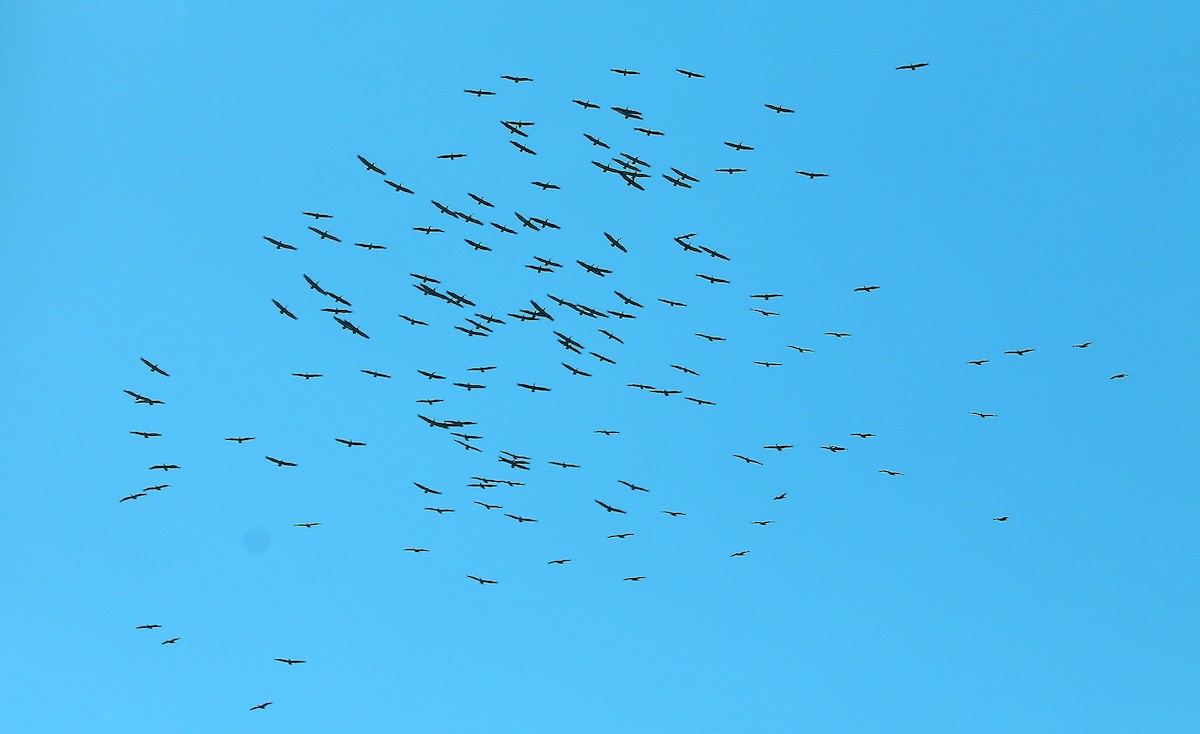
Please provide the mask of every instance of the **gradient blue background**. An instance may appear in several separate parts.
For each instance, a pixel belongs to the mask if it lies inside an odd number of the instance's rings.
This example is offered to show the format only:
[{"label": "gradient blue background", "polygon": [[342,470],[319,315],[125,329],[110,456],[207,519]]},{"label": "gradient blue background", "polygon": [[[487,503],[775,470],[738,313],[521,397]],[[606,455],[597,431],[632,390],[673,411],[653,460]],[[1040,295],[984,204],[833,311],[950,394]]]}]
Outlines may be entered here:
[{"label": "gradient blue background", "polygon": [[[1195,409],[1196,12],[1190,3],[874,3],[704,7],[642,3],[396,4],[347,9],[316,3],[49,3],[8,4],[0,14],[0,180],[6,403],[0,436],[5,505],[0,517],[0,727],[7,731],[843,732],[1190,731],[1197,720]],[[413,291],[408,272],[430,273],[497,316],[553,294],[615,310],[614,287],[646,304],[637,321],[592,321],[555,307],[556,323],[509,324],[480,340],[451,329],[465,313]],[[440,216],[429,199],[479,215],[467,190],[498,203],[486,218],[516,225],[511,211],[553,219],[563,230],[504,236]],[[645,193],[595,169],[585,131],[652,163]],[[336,328],[301,273],[348,297],[369,342]],[[475,419],[483,454],[467,453],[414,416]],[[647,139],[610,110],[581,110],[571,98],[636,108],[666,137]],[[429,368],[461,381],[479,364],[499,365],[472,394],[415,374]],[[733,258],[728,264],[681,251],[670,239],[686,232]],[[615,367],[562,351],[552,327],[617,360]],[[301,210],[327,211],[343,245],[317,241]],[[354,159],[361,152],[418,193],[397,195]],[[642,381],[718,402],[713,408],[631,390]],[[525,157],[497,121],[535,120]],[[657,175],[673,165],[702,179],[692,190],[673,189]],[[470,474],[525,480],[522,488],[466,489]],[[510,471],[495,460],[500,449],[532,456],[531,472]],[[522,267],[535,254],[569,265],[544,277]],[[750,311],[761,291],[783,292],[768,320]],[[478,498],[540,521],[521,525],[471,503]],[[132,503],[118,498],[162,480],[173,486]],[[412,481],[442,489],[437,517]],[[603,281],[580,270],[576,258],[614,269]],[[123,388],[167,401],[165,406],[133,405]],[[481,236],[495,251],[473,254],[461,238]],[[262,234],[297,244],[298,252],[274,252]],[[592,504],[595,497],[630,511],[619,519]],[[622,236],[629,254],[609,249],[600,232]],[[165,477],[145,468],[166,460],[184,468]],[[535,381],[554,391],[531,396],[514,382]],[[264,452],[298,462],[294,470],[270,466]],[[149,374],[138,356],[160,363],[171,378]],[[695,272],[726,276],[731,285],[705,285]],[[283,319],[269,299],[285,302],[301,319]],[[431,322],[418,330],[395,317],[402,312]],[[596,375],[571,377],[562,360]],[[499,74],[535,77],[516,87]],[[830,172],[811,182],[794,169]],[[335,436],[368,442],[348,451]]]}]

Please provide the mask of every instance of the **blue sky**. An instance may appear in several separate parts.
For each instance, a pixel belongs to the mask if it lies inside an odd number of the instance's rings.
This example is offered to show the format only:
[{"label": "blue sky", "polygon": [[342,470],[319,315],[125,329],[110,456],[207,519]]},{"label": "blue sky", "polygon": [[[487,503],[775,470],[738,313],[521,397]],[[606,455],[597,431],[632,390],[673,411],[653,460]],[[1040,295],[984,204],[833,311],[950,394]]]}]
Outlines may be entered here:
[{"label": "blue sky", "polygon": [[[0,726],[11,731],[283,731],[287,730],[836,732],[1187,731],[1196,719],[1195,491],[1190,463],[1194,391],[1196,107],[1191,99],[1196,11],[1187,5],[860,3],[833,7],[667,8],[640,3],[420,6],[161,2],[12,4],[0,21],[6,114],[0,117],[3,304],[12,350],[0,364],[10,404],[0,425],[6,493],[0,544],[4,586]],[[302,275],[349,299],[367,341],[337,327]],[[581,318],[546,295],[617,311],[615,288],[644,304],[634,320]],[[644,192],[591,165],[621,151],[650,163]],[[480,305],[464,311],[413,290],[409,273],[428,274]],[[475,421],[471,453],[416,415]],[[452,328],[477,311],[505,319],[490,338],[470,338]],[[440,215],[430,201],[519,229],[515,236]],[[609,106],[635,107],[663,137],[641,136]],[[417,193],[396,193],[354,158],[361,153]],[[687,233],[731,260],[682,251],[672,238]],[[524,156],[500,120],[531,120]],[[688,191],[660,178],[673,165],[701,179]],[[520,229],[513,212],[554,220],[561,230]],[[520,487],[467,488],[471,475],[521,480]],[[534,298],[556,321],[514,322]],[[498,462],[501,450],[531,456],[528,472]],[[524,268],[537,255],[565,265],[552,275]],[[634,381],[683,392],[666,398],[626,387]],[[584,343],[582,356],[561,349],[552,329]],[[119,498],[162,481],[172,486],[131,502]],[[583,272],[576,259],[613,270],[605,279]],[[123,389],[166,402],[138,406]],[[310,223],[344,238],[322,243]],[[276,252],[264,234],[299,248]],[[534,396],[516,382],[552,387]]]}]

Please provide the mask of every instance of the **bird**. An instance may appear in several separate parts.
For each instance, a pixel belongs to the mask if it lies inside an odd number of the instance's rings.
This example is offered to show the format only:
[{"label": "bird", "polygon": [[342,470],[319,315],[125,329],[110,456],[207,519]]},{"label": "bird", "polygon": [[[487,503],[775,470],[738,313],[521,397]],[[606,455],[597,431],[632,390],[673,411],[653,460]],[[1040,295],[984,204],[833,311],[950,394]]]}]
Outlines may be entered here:
[{"label": "bird", "polygon": [[146,492],[141,492],[128,495],[119,500],[119,503],[129,500],[135,500],[140,498],[146,496]]},{"label": "bird", "polygon": [[679,365],[672,364],[671,367],[678,370],[690,375],[698,376],[699,373],[689,368]]},{"label": "bird", "polygon": [[318,526],[322,524],[321,522],[306,522],[302,523],[294,523],[294,527],[312,528],[313,527]]},{"label": "bird", "polygon": [[254,437],[227,437],[223,440],[235,442],[239,444],[243,443],[246,441],[254,440]]},{"label": "bird", "polygon": [[273,702],[269,701],[252,707],[248,710],[254,711],[252,710],[265,710],[267,706],[272,705]]},{"label": "bird", "polygon": [[547,562],[548,566],[550,564],[562,565],[571,561],[571,559],[558,559],[552,560]]},{"label": "bird", "polygon": [[482,585],[487,584],[497,584],[498,582],[494,580],[486,579],[468,574],[467,573],[466,577],[478,582]]},{"label": "bird", "polygon": [[754,148],[750,146],[743,145],[740,141],[737,143],[727,142],[727,141],[723,144],[737,151],[747,151],[754,150]]},{"label": "bird", "polygon": [[474,503],[483,507],[488,510],[497,509],[502,509],[502,506],[489,504],[479,501],[475,501]]},{"label": "bird", "polygon": [[636,582],[644,579],[646,576],[633,576],[631,577],[626,577],[622,580]]},{"label": "bird", "polygon": [[733,454],[733,458],[737,458],[742,460],[748,464],[762,465],[762,462],[739,454]]},{"label": "bird", "polygon": [[368,171],[375,172],[382,175],[386,175],[387,174],[374,163],[369,161],[361,155],[357,155],[358,160],[365,166]]},{"label": "bird", "polygon": [[775,293],[764,293],[760,294],[751,294],[750,298],[756,298],[769,301],[774,298],[781,297],[783,296],[783,294]]},{"label": "bird", "polygon": [[821,448],[831,451],[831,453],[835,453],[839,451],[846,451],[845,447],[838,446],[834,445],[827,445],[825,446],[821,446]]},{"label": "bird", "polygon": [[404,551],[407,552],[412,552],[418,554],[424,552],[429,552],[428,549],[422,548],[405,548]]},{"label": "bird", "polygon": [[365,249],[370,250],[377,250],[388,249],[384,246],[372,243],[355,243],[355,246]]},{"label": "bird", "polygon": [[332,218],[332,215],[322,213],[306,211],[301,214],[319,220],[325,218]]},{"label": "bird", "polygon": [[600,429],[593,432],[595,433],[610,436],[619,434],[619,431],[611,430]]},{"label": "bird", "polygon": [[363,369],[359,371],[370,376],[374,378],[385,378],[390,379],[391,375],[384,373],[371,370]]},{"label": "bird", "polygon": [[322,241],[328,239],[339,243],[343,240],[332,234],[327,230],[323,230],[310,226],[307,228],[319,235]]},{"label": "bird", "polygon": [[610,149],[610,146],[602,141],[600,138],[593,136],[587,133],[583,133],[583,136],[591,142],[593,146],[600,147],[607,149]]},{"label": "bird", "polygon": [[532,522],[537,522],[536,519],[529,518],[513,514],[505,513],[505,516],[515,520],[519,523]]},{"label": "bird", "polygon": [[676,307],[684,307],[688,304],[668,299],[659,298],[658,300],[663,303],[673,308]]},{"label": "bird", "polygon": [[612,539],[624,539],[630,537],[634,535],[633,533],[621,533],[617,534],[613,534],[606,537]]},{"label": "bird", "polygon": [[777,113],[794,113],[795,110],[780,106],[767,103],[768,104],[764,104],[765,107]]},{"label": "bird", "polygon": [[876,436],[872,433],[851,433],[850,435],[864,439]]},{"label": "bird", "polygon": [[869,293],[880,288],[880,286],[876,285],[871,285],[869,286],[861,286],[854,289],[854,292],[864,292]]},{"label": "bird", "polygon": [[315,378],[319,378],[324,375],[317,373],[292,373],[292,376],[303,377],[306,381]]},{"label": "bird", "polygon": [[755,361],[754,364],[760,365],[768,368],[776,366],[781,366],[781,363],[769,361]]},{"label": "bird", "polygon": [[649,490],[645,488],[635,484],[629,482],[624,480],[618,480],[619,483],[624,485],[632,491],[636,491],[649,492]]},{"label": "bird", "polygon": [[150,470],[156,470],[160,469],[164,471],[168,471],[173,469],[177,470],[181,468],[177,465],[173,464],[160,464],[149,467]]},{"label": "bird", "polygon": [[792,345],[788,345],[789,348],[796,350],[801,353],[811,353],[815,351],[813,349],[807,348]]},{"label": "bird", "polygon": [[919,63],[907,64],[896,67],[896,70],[914,70],[930,65],[926,62]]},{"label": "bird", "polygon": [[336,441],[345,445],[348,447],[363,446],[367,445],[363,442],[349,439],[339,438],[335,438]]},{"label": "bird", "polygon": [[970,360],[966,362],[973,365],[980,366],[990,361],[986,359],[981,359],[979,360]]},{"label": "bird", "polygon": [[693,402],[699,405],[715,406],[717,404],[711,401],[689,396],[685,396],[685,399]]},{"label": "bird", "polygon": [[140,361],[144,363],[154,373],[169,377],[170,375],[159,367],[159,366],[149,361],[143,357],[139,357]]},{"label": "bird", "polygon": [[281,249],[294,251],[298,249],[294,246],[268,236],[263,236],[264,239],[275,246],[277,250],[281,250]]},{"label": "bird", "polygon": [[703,338],[710,342],[725,341],[725,338],[717,336],[709,335],[701,333],[694,334],[699,337]]},{"label": "bird", "polygon": [[759,521],[752,521],[751,524],[762,526],[764,526],[775,523],[773,520],[761,520]]},{"label": "bird", "polygon": [[174,644],[180,639],[182,638],[178,637],[175,637],[161,642],[162,645],[170,644]]},{"label": "bird", "polygon": [[152,629],[161,628],[161,625],[155,624],[146,624],[144,625],[139,625],[134,629]]},{"label": "bird", "polygon": [[832,336],[838,338],[842,338],[851,336],[851,333],[837,332],[825,332],[825,336],[826,335]]},{"label": "bird", "polygon": [[780,500],[784,500],[786,497],[787,492],[785,492],[774,497],[773,500],[777,501]]},{"label": "bird", "polygon": [[1093,342],[1089,341],[1083,343],[1077,344],[1073,344],[1072,347],[1082,349],[1088,348]]},{"label": "bird", "polygon": [[641,73],[638,71],[621,68],[613,68],[609,70],[620,75],[625,76],[638,75]]},{"label": "bird", "polygon": [[753,308],[751,310],[760,314],[765,317],[776,316],[780,315],[776,312],[769,311],[761,309]]},{"label": "bird", "polygon": [[507,75],[501,75],[500,78],[511,81],[517,84],[524,82],[531,82],[534,80],[532,78],[519,76]]},{"label": "bird", "polygon": [[1010,350],[1003,352],[1006,354],[1012,354],[1018,356],[1022,356],[1036,350],[1032,348],[1027,348],[1025,349],[1014,350]]},{"label": "bird", "polygon": [[133,397],[138,404],[158,405],[165,404],[163,401],[155,400],[126,389],[124,392]]},{"label": "bird", "polygon": [[793,445],[775,444],[771,445],[767,445],[762,448],[766,449],[770,449],[775,450],[781,452],[786,449],[793,448]]},{"label": "bird", "polygon": [[677,68],[676,71],[681,74],[688,78],[704,78],[704,75],[696,72]]},{"label": "bird", "polygon": [[401,183],[394,182],[385,178],[385,183],[391,187],[397,192],[403,193],[414,194],[414,191],[406,187]]},{"label": "bird", "polygon": [[678,517],[685,516],[684,512],[663,510],[659,512],[662,512],[663,514],[667,514],[672,517]]},{"label": "bird", "polygon": [[817,178],[824,177],[828,177],[829,174],[825,173],[813,172],[798,170],[794,172],[807,177],[811,180]]},{"label": "bird", "polygon": [[265,456],[265,458],[280,467],[294,467],[298,465],[295,463],[280,459],[269,456]]},{"label": "bird", "polygon": [[298,320],[297,317],[278,301],[274,299],[271,300],[278,309],[281,315],[284,315],[294,320]]},{"label": "bird", "polygon": [[1006,522],[1009,518],[1009,516],[1001,516],[997,517],[995,517],[991,518],[995,521],[1000,522]]},{"label": "bird", "polygon": [[732,175],[736,173],[746,172],[746,169],[740,168],[727,167],[725,168],[719,168],[715,169],[715,172],[723,172]]},{"label": "bird", "polygon": [[738,557],[743,556],[749,553],[749,551],[747,550],[737,552],[733,553],[730,557]]},{"label": "bird", "polygon": [[302,664],[306,662],[305,660],[277,658],[276,658],[274,660],[285,663],[290,666],[296,664]]},{"label": "bird", "polygon": [[139,431],[133,430],[135,431],[130,431],[131,434],[140,436],[144,438],[157,437],[161,437],[161,433],[153,432]]},{"label": "bird", "polygon": [[1124,378],[1128,376],[1128,374],[1126,373],[1119,373],[1114,375],[1109,378],[1110,380]]},{"label": "bird", "polygon": [[517,386],[527,389],[531,391],[531,393],[535,392],[550,391],[551,389],[547,387],[542,387],[535,384],[517,383]]},{"label": "bird", "polygon": [[890,476],[903,476],[903,473],[891,470],[884,469],[880,469],[878,473],[884,473]]},{"label": "bird", "polygon": [[463,153],[451,153],[447,154],[438,155],[437,158],[440,159],[454,160],[467,157],[467,154]]},{"label": "bird", "polygon": [[487,96],[494,96],[496,92],[479,89],[464,89],[463,92],[474,95],[478,97]]},{"label": "bird", "polygon": [[428,511],[432,511],[440,515],[446,513],[454,512],[454,509],[442,508],[430,507],[426,507],[422,508]]},{"label": "bird", "polygon": [[985,418],[996,417],[996,414],[983,413],[974,411],[970,411],[969,413],[977,416],[981,418],[981,419]]},{"label": "bird", "polygon": [[625,511],[615,507],[607,504],[597,499],[594,502],[604,508],[607,512],[614,513],[627,514]]}]

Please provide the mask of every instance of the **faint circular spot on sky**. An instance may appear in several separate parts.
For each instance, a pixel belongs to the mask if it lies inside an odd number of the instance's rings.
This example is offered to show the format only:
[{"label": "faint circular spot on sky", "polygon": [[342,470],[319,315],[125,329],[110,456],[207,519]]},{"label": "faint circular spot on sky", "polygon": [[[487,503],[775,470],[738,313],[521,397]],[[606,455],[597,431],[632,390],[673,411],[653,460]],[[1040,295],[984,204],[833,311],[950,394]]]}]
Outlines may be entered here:
[{"label": "faint circular spot on sky", "polygon": [[255,555],[260,555],[265,553],[268,549],[271,543],[271,538],[268,532],[264,529],[260,527],[248,529],[243,537],[243,545],[247,553]]}]

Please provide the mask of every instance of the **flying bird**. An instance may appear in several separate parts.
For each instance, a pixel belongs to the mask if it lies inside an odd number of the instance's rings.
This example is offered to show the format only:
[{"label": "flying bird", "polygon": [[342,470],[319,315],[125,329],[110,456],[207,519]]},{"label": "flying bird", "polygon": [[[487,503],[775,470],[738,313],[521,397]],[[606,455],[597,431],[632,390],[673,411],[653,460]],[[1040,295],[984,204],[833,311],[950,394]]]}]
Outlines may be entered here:
[{"label": "flying bird", "polygon": [[615,507],[607,504],[599,500],[594,500],[594,502],[604,508],[607,512],[614,513],[627,514],[625,511]]},{"label": "flying bird", "polygon": [[865,292],[869,293],[875,290],[879,289],[880,286],[876,285],[869,286],[861,286],[854,289],[854,292]]},{"label": "flying bird", "polygon": [[681,74],[688,78],[704,78],[704,75],[702,74],[687,70],[677,68],[676,71]]},{"label": "flying bird", "polygon": [[280,467],[294,467],[298,464],[273,457],[269,456],[265,456],[265,458]]},{"label": "flying bird", "polygon": [[305,522],[303,523],[295,523],[293,527],[302,527],[308,529],[323,524],[320,522]]},{"label": "flying bird", "polygon": [[742,551],[733,553],[730,557],[737,557],[744,556],[750,552],[748,550],[744,550]]},{"label": "flying bird", "polygon": [[463,92],[474,95],[478,97],[489,96],[494,96],[496,92],[479,89],[464,89]]},{"label": "flying bird", "polygon": [[272,298],[272,303],[277,307],[281,315],[284,315],[294,320],[297,320],[297,317],[278,301]]},{"label": "flying bird", "polygon": [[160,469],[166,471],[168,471],[173,469],[177,470],[181,468],[177,465],[173,464],[160,464],[149,467],[150,470],[155,470]]},{"label": "flying bird", "polygon": [[375,163],[369,161],[364,157],[360,155],[356,156],[365,167],[369,171],[375,172],[382,175],[386,175],[385,171],[377,167]]},{"label": "flying bird", "polygon": [[256,710],[265,710],[267,706],[272,705],[273,702],[269,701],[255,706],[250,708],[251,711]]},{"label": "flying bird", "polygon": [[762,465],[762,462],[739,454],[733,454],[733,458],[737,458],[742,460],[748,464]]},{"label": "flying bird", "polygon": [[161,437],[161,433],[140,431],[132,430],[134,431],[130,431],[131,434],[140,436],[144,438],[157,437]]},{"label": "flying bird", "polygon": [[152,363],[143,357],[139,357],[140,361],[142,362],[154,373],[169,377],[169,374],[156,365],[157,364]]},{"label": "flying bird", "polygon": [[896,67],[896,70],[911,70],[915,71],[917,69],[928,66],[928,62],[923,62],[921,63],[907,64]]},{"label": "flying bird", "polygon": [[799,170],[794,172],[807,177],[811,180],[817,178],[824,177],[828,177],[828,173],[824,173],[812,172]]},{"label": "flying bird", "polygon": [[227,437],[223,440],[229,441],[236,442],[240,444],[246,441],[254,440],[254,437]]},{"label": "flying bird", "polygon": [[1014,350],[1010,350],[1003,352],[1006,354],[1012,354],[1018,356],[1022,356],[1036,350],[1032,348],[1027,348],[1025,349]]},{"label": "flying bird", "polygon": [[285,663],[290,666],[296,664],[302,664],[306,662],[305,660],[291,659],[275,658],[275,660],[281,662]]},{"label": "flying bird", "polygon": [[737,143],[733,143],[727,141],[723,143],[736,151],[745,151],[754,150],[754,148],[750,146],[743,145],[740,141]]},{"label": "flying bird", "polygon": [[511,81],[517,84],[524,82],[530,82],[534,80],[528,77],[508,75],[501,75],[500,78]]},{"label": "flying bird", "polygon": [[995,521],[1002,522],[1006,522],[1009,518],[1009,516],[1001,516],[992,518]]},{"label": "flying bird", "polygon": [[310,226],[307,228],[319,235],[322,240],[328,239],[340,243],[342,240],[326,230],[322,230],[315,227]]},{"label": "flying bird", "polygon": [[1083,343],[1077,344],[1073,344],[1072,347],[1082,349],[1088,348],[1093,342],[1089,341]]},{"label": "flying bird", "polygon": [[970,414],[975,415],[981,418],[986,418],[995,417],[997,414],[991,414],[978,412],[974,411],[970,411]]},{"label": "flying bird", "polygon": [[481,585],[486,584],[497,584],[497,581],[493,580],[486,579],[468,574],[467,577],[480,583]]},{"label": "flying bird", "polygon": [[174,644],[180,639],[182,639],[180,637],[176,637],[164,641],[159,644],[165,645],[168,644]]},{"label": "flying bird", "polygon": [[283,249],[295,251],[297,248],[294,246],[276,239],[267,236],[263,236],[264,239],[275,246],[277,250]]},{"label": "flying bird", "polygon": [[367,445],[363,442],[353,440],[341,438],[335,438],[336,441],[345,445],[348,447],[363,446]]},{"label": "flying bird", "polygon": [[1126,373],[1119,373],[1114,375],[1109,378],[1110,380],[1124,378],[1128,376],[1128,374]]},{"label": "flying bird", "polygon": [[878,473],[884,473],[890,476],[903,476],[903,473],[891,470],[881,469]]},{"label": "flying bird", "polygon": [[332,215],[322,213],[306,211],[301,214],[307,216],[309,216],[318,220],[325,218],[332,218]]},{"label": "flying bird", "polygon": [[161,628],[161,625],[155,624],[148,624],[142,625],[136,627],[135,629],[152,629]]},{"label": "flying bird", "polygon": [[795,110],[780,106],[767,103],[763,106],[777,113],[794,113]]}]

